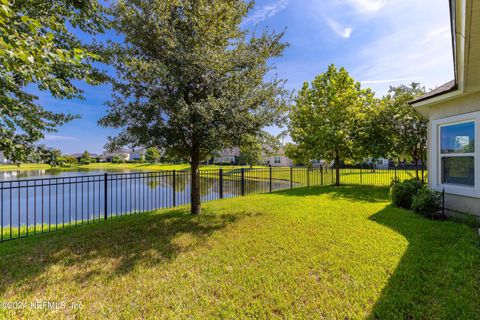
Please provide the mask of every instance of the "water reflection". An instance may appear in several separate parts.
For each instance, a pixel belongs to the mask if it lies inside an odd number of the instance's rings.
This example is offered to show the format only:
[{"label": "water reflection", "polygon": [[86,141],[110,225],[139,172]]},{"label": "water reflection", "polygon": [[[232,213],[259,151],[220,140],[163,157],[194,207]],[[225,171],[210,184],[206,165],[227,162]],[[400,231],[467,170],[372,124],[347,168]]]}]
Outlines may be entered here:
[{"label": "water reflection", "polygon": [[92,170],[79,168],[66,171],[67,170],[56,168],[50,168],[52,169],[30,170],[18,170],[0,171],[0,181],[9,181],[13,180],[26,179],[38,179],[58,177],[68,177],[81,176],[98,175],[106,173],[120,173],[139,172],[134,170],[113,169],[115,170],[109,169],[104,170],[98,169]]},{"label": "water reflection", "polygon": [[[190,204],[191,186],[191,176],[189,172],[183,171],[178,172],[132,173],[121,173],[109,174],[106,181],[104,171],[89,171],[80,176],[78,171],[73,172],[57,171],[55,177],[50,170],[36,170],[32,171],[24,171],[2,172],[0,184],[0,234],[7,232],[6,238],[12,237],[11,230],[21,224],[38,230],[38,226],[48,229],[63,227],[62,225],[102,219],[107,215],[108,217],[182,205]],[[242,182],[238,174],[225,177],[221,180],[217,171],[204,173],[200,181],[200,191],[202,201],[206,201],[239,196],[243,194],[259,193],[290,188],[291,184],[287,181],[275,179],[271,182],[266,180],[254,180],[246,179]],[[48,179],[31,179],[39,177],[48,177]]]}]

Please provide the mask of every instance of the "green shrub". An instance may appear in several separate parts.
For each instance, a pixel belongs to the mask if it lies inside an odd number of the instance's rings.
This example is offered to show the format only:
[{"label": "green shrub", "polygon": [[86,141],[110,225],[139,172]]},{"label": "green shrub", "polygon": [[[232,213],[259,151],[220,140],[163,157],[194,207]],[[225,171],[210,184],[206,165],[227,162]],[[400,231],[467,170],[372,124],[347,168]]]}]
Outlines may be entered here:
[{"label": "green shrub", "polygon": [[419,180],[415,178],[401,182],[397,180],[392,182],[391,191],[391,195],[392,203],[399,207],[407,209],[411,209],[412,201],[413,198],[417,193],[423,187],[423,183]]},{"label": "green shrub", "polygon": [[442,205],[442,196],[439,192],[431,190],[426,186],[421,189],[418,192],[413,198],[411,207],[416,213],[420,213],[428,216],[438,218],[442,216],[442,215],[439,211]]}]

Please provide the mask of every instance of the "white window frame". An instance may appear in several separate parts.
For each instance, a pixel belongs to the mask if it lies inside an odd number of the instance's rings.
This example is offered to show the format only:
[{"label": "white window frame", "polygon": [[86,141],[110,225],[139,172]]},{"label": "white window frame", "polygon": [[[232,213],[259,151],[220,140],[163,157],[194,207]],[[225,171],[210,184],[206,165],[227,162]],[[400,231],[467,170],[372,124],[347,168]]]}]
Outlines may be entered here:
[{"label": "white window frame", "polygon": [[[429,176],[430,182],[430,186],[434,189],[441,191],[444,189],[446,193],[464,196],[475,197],[480,197],[480,112],[474,112],[472,113],[464,114],[436,120],[432,121],[432,138],[430,152],[431,165],[432,165],[431,172]],[[441,128],[447,126],[465,123],[474,122],[475,126],[475,153],[461,153],[441,154]],[[442,157],[463,157],[474,156],[474,170],[475,174],[474,181],[474,186],[466,186],[442,183],[442,167],[441,163]]]}]

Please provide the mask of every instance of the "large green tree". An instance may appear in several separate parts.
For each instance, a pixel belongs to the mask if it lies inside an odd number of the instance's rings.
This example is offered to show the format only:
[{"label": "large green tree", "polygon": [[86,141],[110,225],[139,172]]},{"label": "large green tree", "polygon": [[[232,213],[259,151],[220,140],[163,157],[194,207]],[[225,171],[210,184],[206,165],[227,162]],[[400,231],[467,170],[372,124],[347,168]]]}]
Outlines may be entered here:
[{"label": "large green tree", "polygon": [[415,165],[417,178],[419,177],[420,163],[423,171],[427,152],[427,134],[428,122],[408,103],[417,97],[425,94],[425,88],[418,83],[413,83],[409,85],[401,85],[394,87],[390,87],[388,94],[376,103],[375,107],[371,109],[367,116],[363,119],[358,136],[359,141],[364,147],[367,155],[375,158],[380,157],[393,158],[398,162],[405,159],[413,161]]},{"label": "large green tree", "polygon": [[55,149],[49,148],[43,145],[41,145],[36,148],[36,151],[34,157],[36,161],[36,162],[43,163],[50,165],[51,167],[55,167],[60,166],[64,164],[62,157],[61,151],[57,149]]},{"label": "large green tree", "polygon": [[70,31],[75,29],[90,34],[102,32],[107,23],[104,13],[105,9],[95,0],[78,1],[60,0],[46,0],[42,1],[28,0],[22,1],[0,0],[0,145],[0,149],[6,156],[15,162],[25,161],[34,151],[33,144],[44,137],[44,133],[54,131],[56,127],[75,118],[70,115],[48,111],[36,102],[37,97],[31,93],[33,88],[49,92],[54,98],[80,98],[82,92],[74,85],[73,80],[85,80],[90,83],[97,83],[101,76],[92,66],[92,62],[99,59]]},{"label": "large green tree", "polygon": [[304,165],[311,166],[312,164],[312,160],[315,160],[308,154],[310,153],[305,150],[304,150],[297,145],[293,143],[287,143],[284,148],[285,152],[285,155],[296,165]]},{"label": "large green tree", "polygon": [[391,120],[392,132],[392,142],[393,148],[399,156],[413,161],[415,165],[417,179],[419,176],[419,171],[421,166],[423,176],[424,165],[426,161],[427,149],[427,141],[428,121],[409,104],[415,98],[425,94],[425,87],[416,82],[409,85],[402,85],[395,87],[390,87],[389,93],[385,98],[385,102],[387,106],[387,113]]},{"label": "large green tree", "polygon": [[149,163],[156,163],[160,161],[161,155],[160,151],[157,148],[151,147],[147,149],[145,155],[145,161]]},{"label": "large green tree", "polygon": [[117,79],[112,79],[114,94],[108,114],[100,121],[100,125],[113,127],[120,130],[119,134],[111,138],[107,147],[112,148],[129,144],[156,147],[191,164],[191,214],[200,214],[200,162],[214,152],[241,144],[242,135],[256,136],[265,126],[281,124],[285,114],[287,93],[283,86],[284,81],[273,78],[269,80],[265,77],[271,69],[270,59],[281,55],[286,45],[281,41],[283,34],[263,33],[258,36],[241,29],[241,23],[254,4],[241,0],[134,0],[130,1],[120,0],[113,5],[114,28],[125,37],[123,44],[112,44],[106,48],[117,71]]},{"label": "large green tree", "polygon": [[79,160],[79,161],[81,164],[85,164],[85,165],[89,164],[93,162],[93,158],[91,157],[89,152],[86,149]]},{"label": "large green tree", "polygon": [[358,160],[365,156],[363,147],[358,141],[359,127],[371,109],[374,101],[373,92],[361,88],[360,83],[354,80],[344,68],[337,69],[334,65],[330,65],[327,71],[317,76],[311,84],[305,83],[299,92],[295,102],[291,109],[289,128],[292,139],[297,145],[295,152],[302,155],[305,160],[323,159],[335,162],[336,170],[336,184],[340,185],[340,165],[341,161]]}]

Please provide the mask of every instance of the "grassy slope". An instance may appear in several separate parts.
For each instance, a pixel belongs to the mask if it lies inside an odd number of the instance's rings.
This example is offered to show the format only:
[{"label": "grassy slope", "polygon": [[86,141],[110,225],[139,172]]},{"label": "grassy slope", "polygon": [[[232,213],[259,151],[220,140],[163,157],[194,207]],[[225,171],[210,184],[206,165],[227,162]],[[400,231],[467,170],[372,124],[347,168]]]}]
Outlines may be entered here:
[{"label": "grassy slope", "polygon": [[44,164],[23,164],[19,166],[11,164],[0,164],[0,171],[7,171],[26,170],[41,170],[48,169],[52,168],[48,165]]},{"label": "grassy slope", "polygon": [[[374,171],[365,169],[340,169],[340,178],[341,184],[359,184],[383,186],[389,186],[395,177],[401,180],[409,179],[415,177],[415,170],[399,170],[395,172],[395,170],[378,170]],[[291,177],[294,182],[302,186],[315,185],[327,184],[332,184],[335,179],[335,170],[329,169],[322,174],[319,168],[310,169],[307,177],[307,172],[306,168],[294,168],[292,173],[288,167],[286,168],[272,168],[272,180],[281,180],[290,181]],[[265,169],[249,171],[247,168],[245,174],[246,179],[261,180],[269,180],[269,168],[263,168]],[[240,176],[239,170],[225,171],[227,175],[233,175]]]},{"label": "grassy slope", "polygon": [[44,236],[35,237],[0,245],[0,301],[31,301],[36,299],[82,303],[82,309],[48,310],[0,310],[0,316],[46,316],[53,318],[78,316],[82,318],[246,318],[365,318],[392,319],[471,319],[480,315],[480,253],[478,237],[473,229],[451,222],[435,222],[389,205],[386,188],[370,187],[319,187],[205,203],[202,216],[192,218],[184,208],[126,217]]}]

